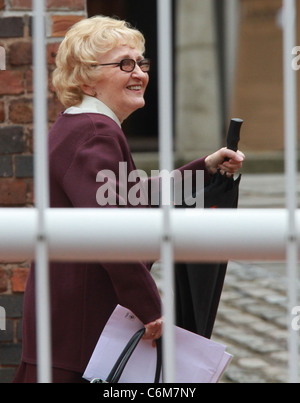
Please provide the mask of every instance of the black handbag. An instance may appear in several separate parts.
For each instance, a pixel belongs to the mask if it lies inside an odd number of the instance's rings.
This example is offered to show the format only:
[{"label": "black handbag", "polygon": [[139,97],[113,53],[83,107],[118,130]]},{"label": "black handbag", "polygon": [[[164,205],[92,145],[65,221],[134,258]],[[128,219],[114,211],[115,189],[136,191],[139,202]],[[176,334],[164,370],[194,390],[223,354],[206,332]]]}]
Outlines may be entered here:
[{"label": "black handbag", "polygon": [[[114,365],[111,371],[106,380],[102,380],[97,378],[92,380],[91,383],[118,383],[121,376],[130,358],[145,332],[145,328],[142,328],[133,335],[120,355],[118,359]],[[159,383],[160,376],[162,367],[162,346],[161,339],[156,340],[157,360],[156,371],[154,381],[154,383]]]}]

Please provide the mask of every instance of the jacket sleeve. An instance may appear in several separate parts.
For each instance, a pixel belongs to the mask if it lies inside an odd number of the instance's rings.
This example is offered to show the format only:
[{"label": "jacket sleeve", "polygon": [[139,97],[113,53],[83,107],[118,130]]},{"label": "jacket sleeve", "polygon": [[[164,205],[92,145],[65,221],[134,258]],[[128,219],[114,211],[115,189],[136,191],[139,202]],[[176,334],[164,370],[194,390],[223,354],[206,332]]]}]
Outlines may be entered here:
[{"label": "jacket sleeve", "polygon": [[[96,179],[101,171],[106,174],[110,171],[116,179],[110,177],[106,183],[106,193],[110,193],[110,198],[115,200],[123,206],[129,207],[127,202],[119,195],[123,192],[122,186],[127,186],[123,182],[119,180],[119,162],[124,162],[124,153],[121,147],[113,136],[97,135],[87,141],[79,147],[67,172],[64,179],[64,188],[67,195],[74,207],[83,208],[91,208],[100,207],[96,196],[101,188],[101,183],[97,183]],[[101,263],[101,266],[105,269],[109,276],[118,297],[119,303],[132,311],[146,324],[161,317],[161,301],[157,287],[150,273],[149,268],[146,263],[140,262],[127,264],[115,263]],[[118,206],[108,203],[105,207],[116,207]]]},{"label": "jacket sleeve", "polygon": [[129,309],[145,324],[147,324],[161,317],[162,315],[161,299],[156,285],[145,262],[137,262],[136,263],[120,264],[108,263],[102,264],[102,265],[110,277],[120,304],[121,305]]},{"label": "jacket sleeve", "polygon": [[194,179],[197,171],[203,171],[204,173],[204,181],[205,185],[208,184],[211,178],[211,176],[208,171],[206,167],[205,161],[206,157],[193,161],[182,167],[181,167],[177,169],[181,172],[187,171],[187,170],[192,172],[193,176]]},{"label": "jacket sleeve", "polygon": [[[184,204],[186,198],[191,198],[194,193],[199,191],[203,191],[204,187],[210,182],[211,176],[206,168],[205,161],[206,158],[202,158],[194,161],[173,171],[169,177],[173,176],[171,184],[173,188],[174,205],[180,205]],[[149,178],[145,182],[145,188],[147,187],[149,198],[149,203],[153,207],[158,207],[161,203],[161,194],[162,180],[161,175]],[[201,175],[197,174],[201,171]]]}]

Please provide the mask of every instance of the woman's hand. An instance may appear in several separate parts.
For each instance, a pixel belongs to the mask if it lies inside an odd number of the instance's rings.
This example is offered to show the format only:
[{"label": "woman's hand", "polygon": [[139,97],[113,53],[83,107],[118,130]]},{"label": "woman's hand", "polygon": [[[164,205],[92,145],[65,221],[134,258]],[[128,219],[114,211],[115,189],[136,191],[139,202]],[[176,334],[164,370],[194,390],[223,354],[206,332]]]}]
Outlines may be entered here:
[{"label": "woman's hand", "polygon": [[243,163],[246,157],[243,153],[239,151],[235,152],[226,148],[223,148],[215,153],[208,156],[205,161],[208,172],[212,175],[216,173],[219,168],[222,174],[226,173],[230,175],[235,174],[238,170],[242,168]]},{"label": "woman's hand", "polygon": [[163,329],[163,319],[161,316],[161,318],[154,321],[146,325],[145,326],[146,331],[143,337],[144,340],[153,340],[153,345],[155,348],[155,340],[159,339],[162,335]]}]

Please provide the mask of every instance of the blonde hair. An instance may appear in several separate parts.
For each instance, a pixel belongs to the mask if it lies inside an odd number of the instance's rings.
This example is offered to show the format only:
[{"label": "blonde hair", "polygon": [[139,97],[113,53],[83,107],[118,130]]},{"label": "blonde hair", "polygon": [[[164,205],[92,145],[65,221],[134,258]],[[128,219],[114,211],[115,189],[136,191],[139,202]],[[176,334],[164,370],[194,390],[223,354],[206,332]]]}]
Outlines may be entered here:
[{"label": "blonde hair", "polygon": [[137,48],[143,55],[145,51],[145,39],[142,33],[125,21],[103,16],[98,16],[83,20],[73,26],[67,33],[59,48],[56,60],[56,69],[53,74],[53,83],[60,101],[65,107],[75,106],[81,102],[83,98],[82,85],[94,85],[101,77],[101,72],[96,67],[98,63],[97,58],[101,55],[121,45],[127,45],[133,48]]}]

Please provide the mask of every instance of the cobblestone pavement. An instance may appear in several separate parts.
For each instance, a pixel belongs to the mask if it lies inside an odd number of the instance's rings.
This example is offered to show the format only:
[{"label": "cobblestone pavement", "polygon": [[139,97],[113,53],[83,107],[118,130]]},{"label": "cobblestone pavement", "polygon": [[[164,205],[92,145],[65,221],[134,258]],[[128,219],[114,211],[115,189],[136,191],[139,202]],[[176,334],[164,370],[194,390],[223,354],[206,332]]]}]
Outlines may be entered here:
[{"label": "cobblestone pavement", "polygon": [[[233,360],[220,382],[227,383],[288,383],[288,378],[288,312],[287,281],[286,266],[284,262],[279,263],[257,262],[246,263],[240,262],[230,262],[212,339],[227,346],[227,351],[233,355]],[[285,184],[283,175],[244,175],[241,183],[239,208],[283,208],[285,204]],[[298,188],[300,191],[300,179],[298,179]]]},{"label": "cobblestone pavement", "polygon": [[[234,357],[221,382],[244,383],[288,383],[288,348],[287,344],[288,334],[288,317],[287,276],[285,263],[262,263],[256,262],[250,263],[230,262],[214,331],[213,339],[228,346],[228,350]],[[283,175],[245,175],[242,180],[240,191],[240,208],[282,208],[285,204],[285,184]],[[298,191],[300,188],[300,183],[298,179]]]},{"label": "cobblestone pavement", "polygon": [[217,341],[228,346],[227,351],[234,356],[232,361],[222,380],[223,382],[244,383],[288,383],[288,362],[287,341],[288,335],[287,326],[288,322],[287,307],[287,281],[283,273],[285,269],[284,264],[249,264],[234,262],[230,262],[213,336],[213,340]]}]

